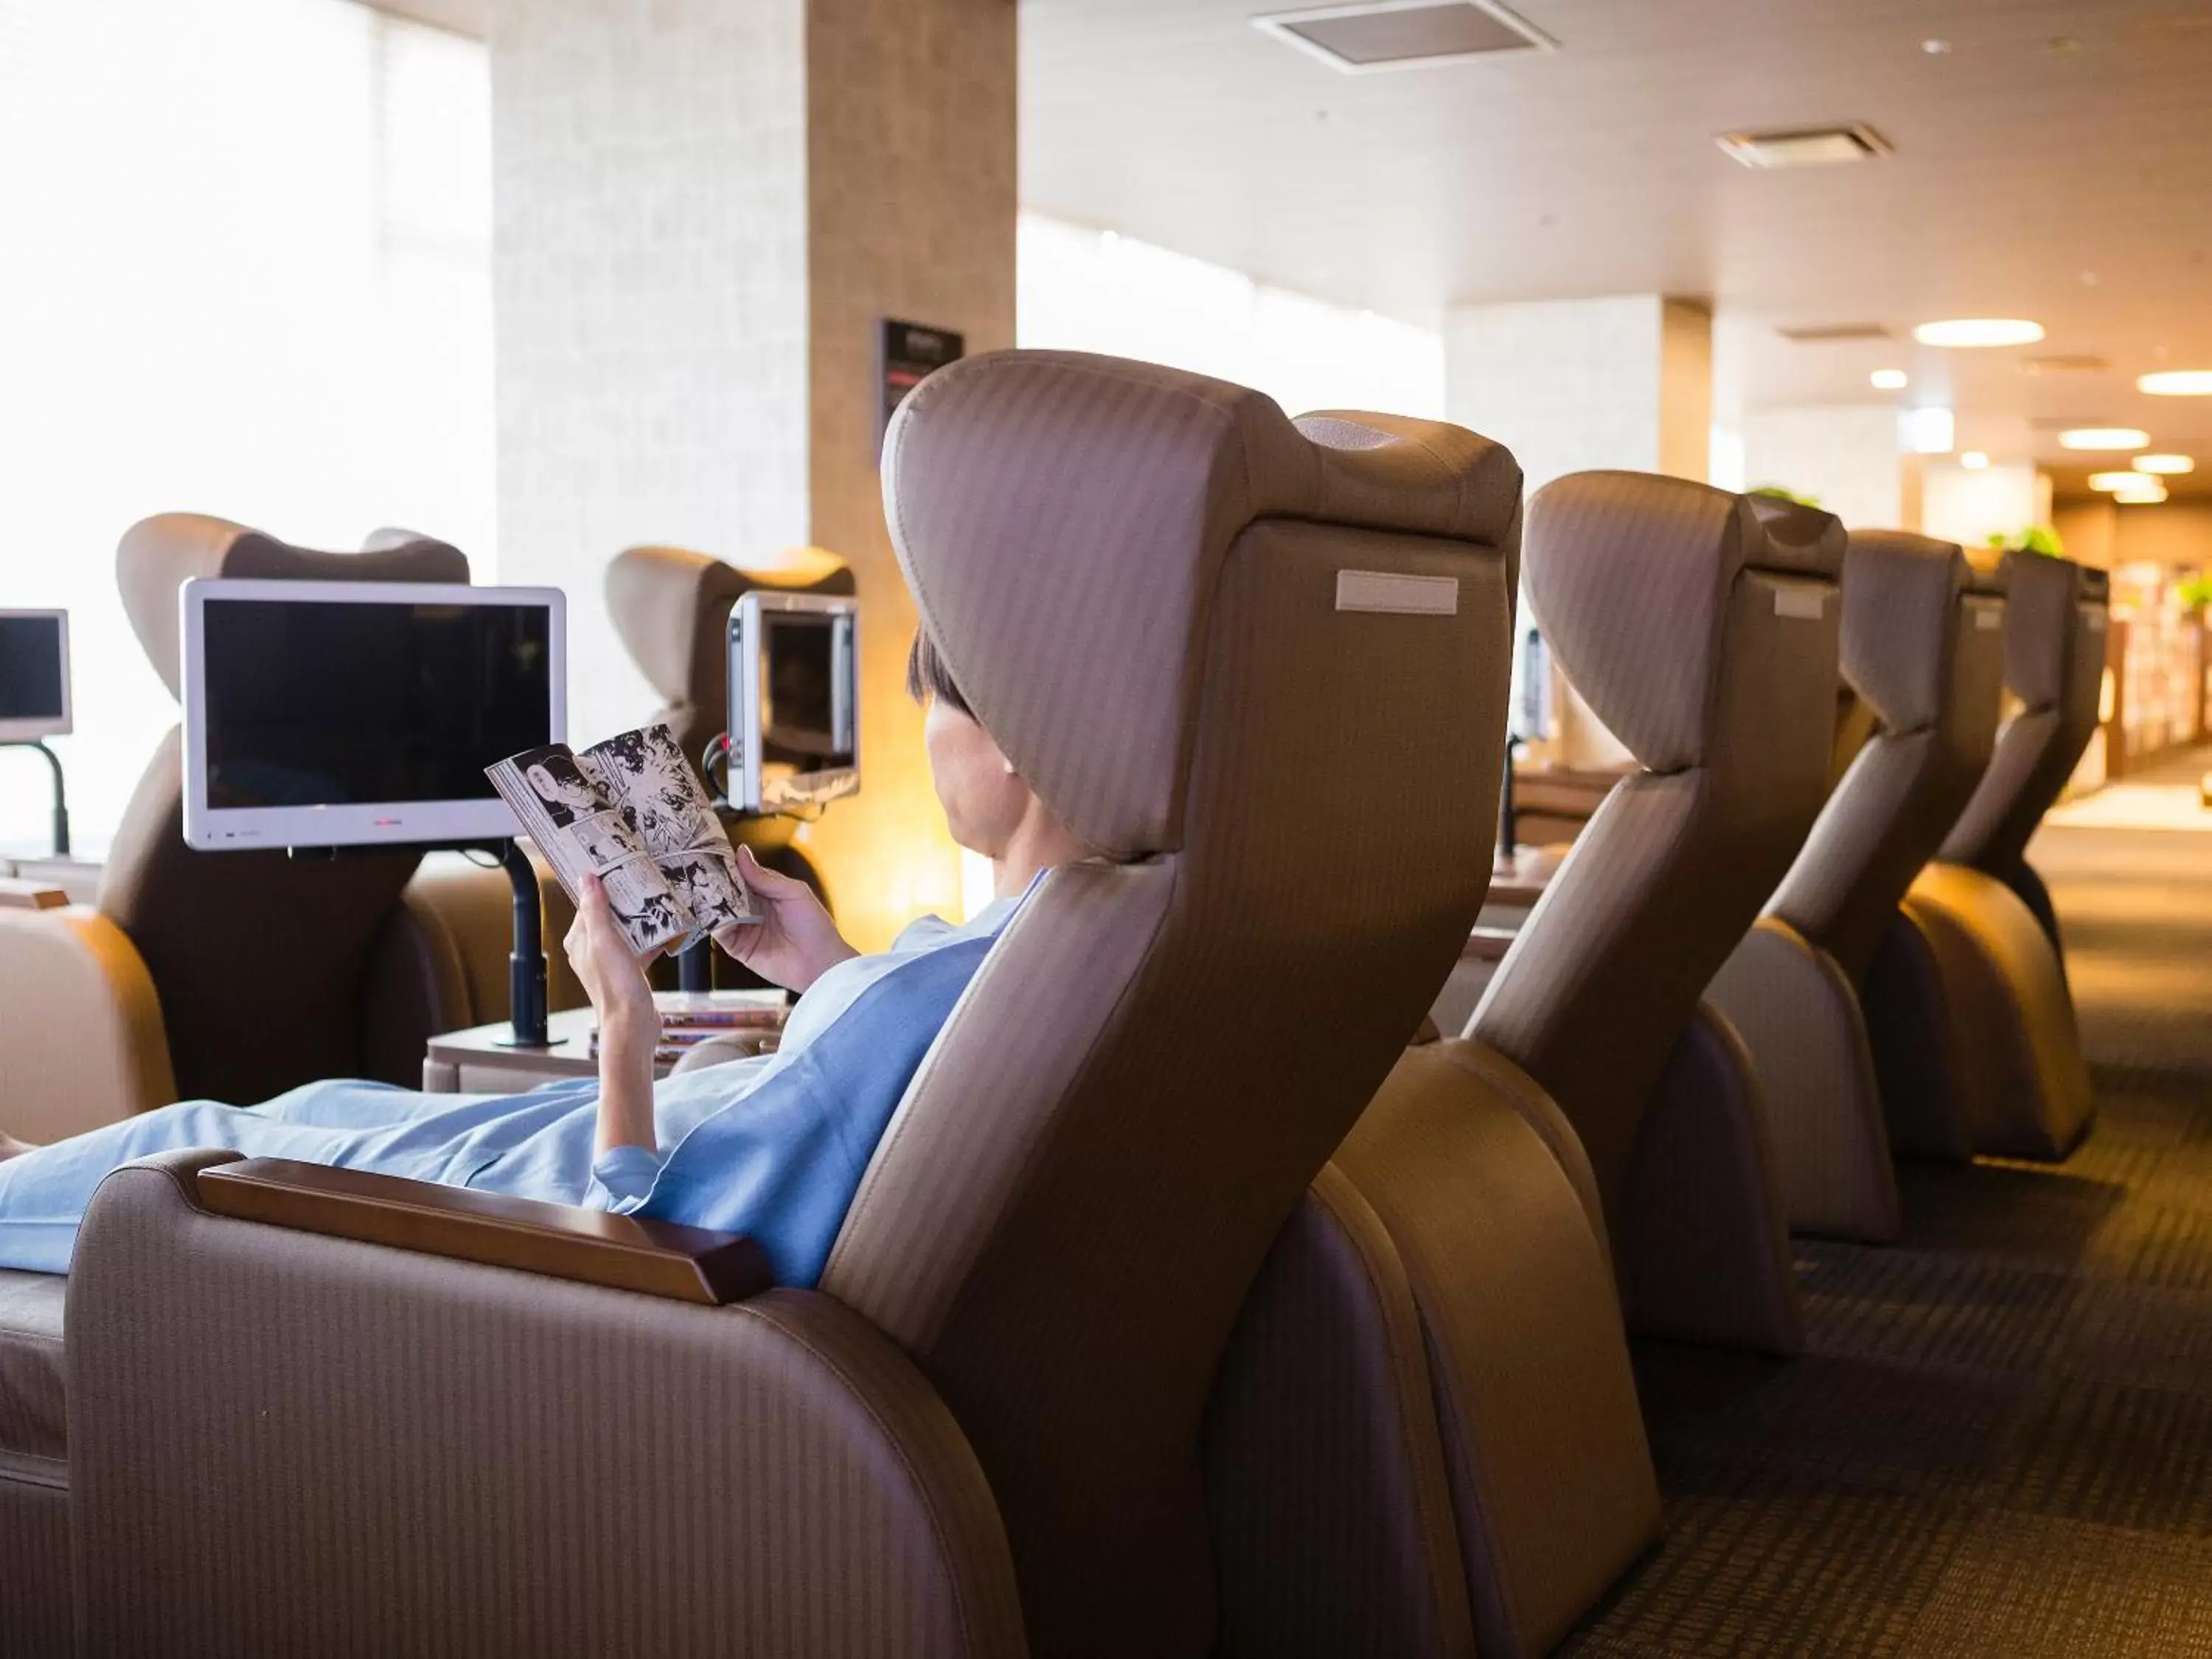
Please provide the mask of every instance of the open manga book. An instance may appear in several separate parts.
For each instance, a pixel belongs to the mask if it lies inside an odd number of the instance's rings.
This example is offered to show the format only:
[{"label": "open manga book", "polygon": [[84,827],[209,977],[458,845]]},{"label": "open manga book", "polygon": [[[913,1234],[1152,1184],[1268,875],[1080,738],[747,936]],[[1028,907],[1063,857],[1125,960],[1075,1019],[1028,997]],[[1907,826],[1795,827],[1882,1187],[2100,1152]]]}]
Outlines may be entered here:
[{"label": "open manga book", "polygon": [[586,873],[599,876],[625,935],[638,954],[689,945],[729,925],[757,923],[760,913],[738,871],[734,851],[703,787],[665,725],[656,725],[616,736],[579,752],[561,743],[524,751],[487,768],[486,775],[574,899]]}]

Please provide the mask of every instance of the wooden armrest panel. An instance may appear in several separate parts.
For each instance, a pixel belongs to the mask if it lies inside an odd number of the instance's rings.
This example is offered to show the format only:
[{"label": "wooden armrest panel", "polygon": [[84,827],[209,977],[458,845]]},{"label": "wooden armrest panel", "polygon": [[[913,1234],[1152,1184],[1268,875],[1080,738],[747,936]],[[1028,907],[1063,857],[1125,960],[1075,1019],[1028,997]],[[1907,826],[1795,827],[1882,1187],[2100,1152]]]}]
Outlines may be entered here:
[{"label": "wooden armrest panel", "polygon": [[196,1177],[202,1206],[214,1214],[708,1305],[724,1305],[765,1291],[774,1281],[764,1253],[752,1238],[657,1221],[287,1159],[251,1158],[208,1168]]},{"label": "wooden armrest panel", "polygon": [[0,878],[0,908],[40,910],[64,908],[70,902],[67,892],[60,887],[51,884],[18,878]]}]

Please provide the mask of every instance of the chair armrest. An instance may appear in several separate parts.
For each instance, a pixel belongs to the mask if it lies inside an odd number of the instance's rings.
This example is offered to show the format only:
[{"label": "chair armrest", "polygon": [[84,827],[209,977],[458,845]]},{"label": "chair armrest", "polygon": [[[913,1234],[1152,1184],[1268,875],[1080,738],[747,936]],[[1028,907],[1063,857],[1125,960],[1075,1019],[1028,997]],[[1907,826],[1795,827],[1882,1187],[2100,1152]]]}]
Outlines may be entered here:
[{"label": "chair armrest", "polygon": [[[175,1085],[160,1003],[147,966],[132,943],[112,921],[88,905],[48,903],[42,896],[35,903],[0,904],[0,1132],[44,1144],[174,1101]],[[54,890],[31,884],[39,894]]]},{"label": "chair armrest", "polygon": [[213,1214],[711,1306],[744,1300],[770,1287],[773,1277],[763,1249],[747,1237],[342,1168],[275,1158],[250,1158],[208,1167],[196,1176],[201,1206]]}]

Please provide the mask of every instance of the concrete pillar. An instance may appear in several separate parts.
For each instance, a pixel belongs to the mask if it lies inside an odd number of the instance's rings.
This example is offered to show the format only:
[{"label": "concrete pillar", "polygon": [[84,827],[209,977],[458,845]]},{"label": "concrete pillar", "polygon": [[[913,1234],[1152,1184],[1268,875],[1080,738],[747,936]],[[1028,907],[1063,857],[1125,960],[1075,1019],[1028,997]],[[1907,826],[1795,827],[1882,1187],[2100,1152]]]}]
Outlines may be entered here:
[{"label": "concrete pillar", "polygon": [[1753,409],[1741,416],[1743,479],[1747,487],[1778,486],[1814,499],[1852,528],[1917,528],[1921,521],[1922,458],[1905,453],[1898,409],[1886,404]]},{"label": "concrete pillar", "polygon": [[1921,527],[1925,534],[1972,547],[1983,546],[1992,535],[2009,539],[2026,528],[2052,524],[2051,478],[2029,462],[1993,465],[1970,471],[1947,458],[1929,462],[1926,469]]},{"label": "concrete pillar", "polygon": [[886,316],[961,331],[971,353],[1013,343],[1017,134],[1015,9],[998,0],[495,0],[489,32],[493,88],[500,543],[503,580],[558,583],[570,593],[571,732],[590,740],[635,722],[654,701],[615,640],[599,596],[605,563],[626,544],[652,542],[691,546],[742,562],[797,544],[824,545],[854,565],[863,605],[862,795],[835,805],[805,835],[850,937],[872,947],[924,908],[958,914],[960,872],[927,780],[917,714],[902,696],[902,663],[915,618],[884,529],[877,471],[877,321]]},{"label": "concrete pillar", "polygon": [[1508,445],[1520,459],[1531,489],[1569,472],[1600,467],[1657,471],[1703,480],[1708,476],[1712,400],[1712,316],[1705,302],[1645,294],[1574,301],[1550,301],[1456,307],[1446,313],[1446,405],[1449,418]]},{"label": "concrete pillar", "polygon": [[[1711,309],[1702,301],[1644,295],[1455,307],[1445,316],[1447,417],[1508,446],[1520,460],[1529,491],[1567,473],[1599,468],[1656,471],[1705,481],[1710,475],[1713,397],[1713,333]],[[1555,686],[1556,733],[1553,741],[1529,745],[1529,757],[1572,766],[1604,766],[1626,760],[1626,751],[1562,678]]]}]

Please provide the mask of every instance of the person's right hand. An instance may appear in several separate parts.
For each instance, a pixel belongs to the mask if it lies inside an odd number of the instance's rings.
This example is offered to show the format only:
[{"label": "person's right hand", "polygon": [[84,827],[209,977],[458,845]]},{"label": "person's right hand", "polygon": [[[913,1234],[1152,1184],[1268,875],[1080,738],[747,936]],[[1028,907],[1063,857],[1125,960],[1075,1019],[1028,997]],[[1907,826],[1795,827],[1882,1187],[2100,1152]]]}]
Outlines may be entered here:
[{"label": "person's right hand", "polygon": [[746,846],[737,848],[741,874],[762,915],[758,923],[732,925],[718,932],[715,939],[735,960],[763,977],[793,991],[804,992],[829,968],[860,954],[842,937],[816,893],[804,882],[764,868]]}]

